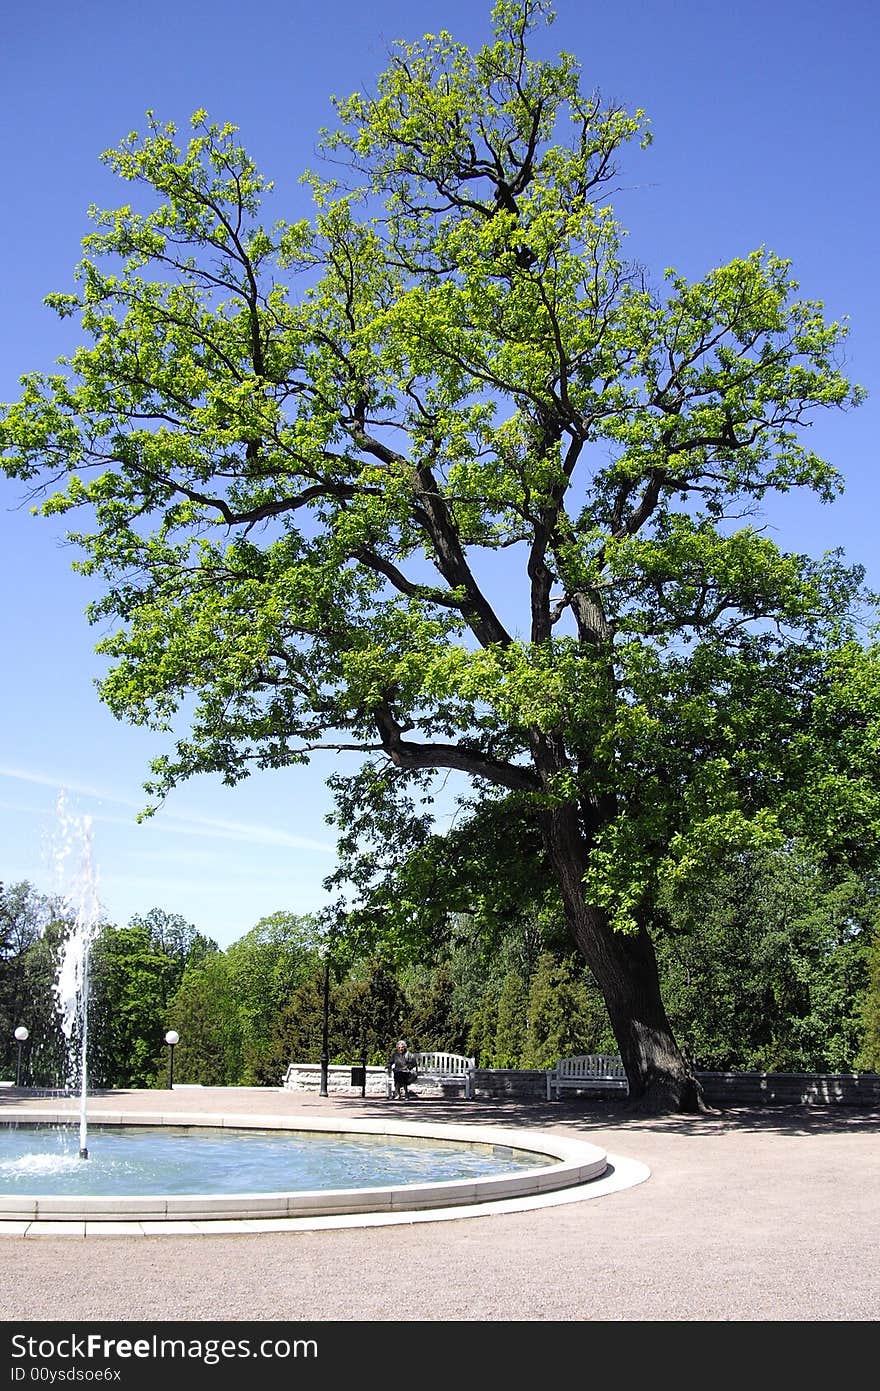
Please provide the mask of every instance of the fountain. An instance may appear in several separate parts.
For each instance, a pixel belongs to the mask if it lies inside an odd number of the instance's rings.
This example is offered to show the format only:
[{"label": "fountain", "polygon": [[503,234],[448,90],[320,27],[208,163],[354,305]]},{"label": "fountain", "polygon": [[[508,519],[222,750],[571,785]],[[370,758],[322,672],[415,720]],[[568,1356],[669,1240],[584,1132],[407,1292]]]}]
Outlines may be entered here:
[{"label": "fountain", "polygon": [[[79,1124],[79,1158],[88,1158],[88,1065],[87,1060],[88,1036],[89,949],[101,914],[92,851],[92,817],[75,815],[68,810],[65,795],[63,791],[59,796],[56,811],[60,832],[60,841],[56,853],[56,875],[60,882],[62,895],[73,920],[63,941],[55,988],[62,1029],[67,1047],[66,1084],[72,1091],[78,1083],[80,1097]],[[72,871],[67,869],[72,857]]]}]

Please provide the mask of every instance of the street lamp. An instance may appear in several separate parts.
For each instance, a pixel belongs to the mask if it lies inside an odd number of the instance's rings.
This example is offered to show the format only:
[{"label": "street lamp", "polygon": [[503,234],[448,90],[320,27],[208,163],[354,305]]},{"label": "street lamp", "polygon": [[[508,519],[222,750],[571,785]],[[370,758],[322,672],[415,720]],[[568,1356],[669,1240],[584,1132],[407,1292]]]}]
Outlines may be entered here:
[{"label": "street lamp", "polygon": [[328,1096],[329,1044],[329,1004],[330,982],[330,951],[329,944],[325,954],[323,992],[322,1042],[320,1086],[319,1093],[322,1097]]},{"label": "street lamp", "polygon": [[179,1041],[179,1034],[173,1030],[169,1030],[165,1035],[165,1042],[169,1048],[168,1077],[168,1086],[169,1090],[173,1089],[173,1070],[174,1050],[175,1046]]},{"label": "street lamp", "polygon": [[25,1026],[20,1026],[15,1029],[14,1034],[17,1044],[16,1082],[15,1083],[17,1089],[21,1083],[21,1060],[22,1046],[29,1036],[29,1031]]}]

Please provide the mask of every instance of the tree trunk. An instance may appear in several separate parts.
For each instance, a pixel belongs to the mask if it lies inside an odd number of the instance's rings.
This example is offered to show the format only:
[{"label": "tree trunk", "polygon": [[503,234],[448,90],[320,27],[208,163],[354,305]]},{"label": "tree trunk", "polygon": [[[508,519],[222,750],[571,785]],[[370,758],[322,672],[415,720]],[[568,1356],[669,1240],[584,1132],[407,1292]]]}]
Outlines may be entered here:
[{"label": "tree trunk", "polygon": [[585,903],[582,884],[588,856],[575,809],[562,807],[546,813],[541,819],[545,845],[558,882],[568,923],[576,943],[601,989],[628,1079],[630,1107],[646,1114],[708,1111],[701,1086],[678,1047],[662,1001],[655,953],[650,937],[643,927],[633,935],[613,931],[603,910]]}]

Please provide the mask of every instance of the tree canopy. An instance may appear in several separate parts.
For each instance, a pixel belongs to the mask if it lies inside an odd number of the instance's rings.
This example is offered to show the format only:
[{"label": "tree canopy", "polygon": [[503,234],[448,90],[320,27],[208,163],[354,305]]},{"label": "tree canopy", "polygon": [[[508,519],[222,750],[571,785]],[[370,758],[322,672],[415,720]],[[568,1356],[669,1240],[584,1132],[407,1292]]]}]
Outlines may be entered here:
[{"label": "tree canopy", "polygon": [[574,56],[530,57],[531,33],[553,17],[546,0],[497,0],[491,40],[473,53],[445,32],[395,46],[374,91],[336,101],[337,126],[321,140],[332,178],[307,172],[312,208],[288,219],[263,215],[278,195],[227,125],[196,111],[188,144],[155,115],[103,158],[131,189],[132,203],[93,212],[75,291],[47,297],[58,314],[79,316],[84,342],[54,373],[32,373],[0,424],[5,471],[46,492],[45,511],[84,514],[79,567],[100,586],[90,617],[111,627],[98,646],[112,661],[101,695],[118,717],[168,730],[174,747],[156,763],[149,791],[157,800],[183,778],[210,771],[233,783],[255,767],[295,766],[319,748],[360,750],[378,773],[390,765],[415,787],[427,773],[454,769],[471,781],[478,801],[508,796],[533,822],[568,931],[601,986],[635,1101],[691,1108],[700,1094],[663,1010],[650,929],[661,882],[694,874],[720,847],[777,845],[800,815],[864,848],[878,816],[870,772],[854,778],[842,752],[808,809],[809,731],[822,722],[832,743],[838,719],[829,691],[844,685],[876,739],[876,657],[859,644],[855,620],[864,578],[835,552],[816,560],[779,549],[754,520],[766,495],[802,487],[832,499],[841,475],[806,446],[801,429],[815,411],[853,406],[861,396],[838,366],[846,328],[800,297],[788,261],[761,247],[690,281],[670,268],[658,288],[627,259],[609,195],[622,153],[649,138],[648,118],[584,89]]}]

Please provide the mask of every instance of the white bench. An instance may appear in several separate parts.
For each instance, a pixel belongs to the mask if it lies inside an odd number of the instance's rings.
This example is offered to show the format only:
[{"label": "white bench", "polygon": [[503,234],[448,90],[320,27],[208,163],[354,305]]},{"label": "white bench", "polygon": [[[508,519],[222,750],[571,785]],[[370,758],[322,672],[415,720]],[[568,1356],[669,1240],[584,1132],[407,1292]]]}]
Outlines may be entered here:
[{"label": "white bench", "polygon": [[[413,1080],[416,1085],[422,1080],[430,1080],[442,1087],[449,1084],[463,1083],[465,1099],[472,1099],[474,1092],[474,1076],[476,1064],[475,1058],[447,1052],[419,1052],[415,1054],[415,1076]],[[389,1066],[386,1087],[386,1094],[389,1099],[393,1096],[394,1089],[392,1073]]]},{"label": "white bench", "polygon": [[552,1099],[555,1092],[557,1100],[561,1090],[628,1091],[628,1082],[622,1060],[619,1055],[577,1055],[559,1060],[554,1068],[546,1072],[547,1100]]}]

